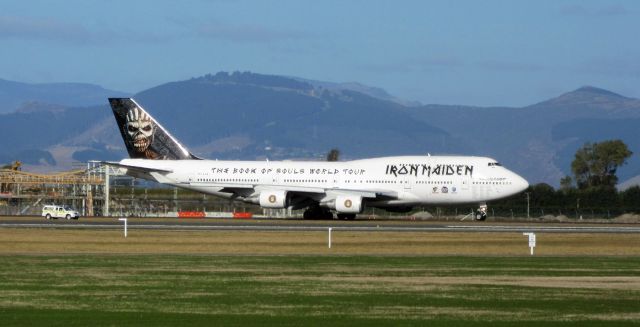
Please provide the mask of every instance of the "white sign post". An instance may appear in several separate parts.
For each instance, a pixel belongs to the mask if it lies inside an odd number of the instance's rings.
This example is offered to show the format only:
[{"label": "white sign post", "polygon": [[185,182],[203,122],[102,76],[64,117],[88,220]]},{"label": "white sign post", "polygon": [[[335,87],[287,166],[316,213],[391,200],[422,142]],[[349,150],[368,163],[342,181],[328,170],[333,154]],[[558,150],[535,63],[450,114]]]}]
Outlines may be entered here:
[{"label": "white sign post", "polygon": [[126,239],[127,235],[127,218],[119,218],[119,221],[124,221],[124,236]]},{"label": "white sign post", "polygon": [[535,233],[531,232],[529,233],[523,233],[523,235],[528,236],[529,245],[530,249],[530,254],[533,255],[534,253],[534,249],[536,246],[536,237]]},{"label": "white sign post", "polygon": [[331,232],[332,234],[332,229],[330,226],[328,229],[328,248],[331,248],[332,244],[332,237]]}]

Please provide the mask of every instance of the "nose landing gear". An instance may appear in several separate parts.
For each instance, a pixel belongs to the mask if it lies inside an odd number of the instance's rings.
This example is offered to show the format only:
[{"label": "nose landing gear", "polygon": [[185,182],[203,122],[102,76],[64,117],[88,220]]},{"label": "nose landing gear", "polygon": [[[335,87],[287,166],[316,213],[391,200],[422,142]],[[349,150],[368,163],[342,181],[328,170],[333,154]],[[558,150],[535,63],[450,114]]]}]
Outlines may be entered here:
[{"label": "nose landing gear", "polygon": [[478,221],[482,221],[486,220],[487,216],[487,208],[488,208],[486,204],[480,204],[479,208],[476,210],[475,215],[475,220]]}]

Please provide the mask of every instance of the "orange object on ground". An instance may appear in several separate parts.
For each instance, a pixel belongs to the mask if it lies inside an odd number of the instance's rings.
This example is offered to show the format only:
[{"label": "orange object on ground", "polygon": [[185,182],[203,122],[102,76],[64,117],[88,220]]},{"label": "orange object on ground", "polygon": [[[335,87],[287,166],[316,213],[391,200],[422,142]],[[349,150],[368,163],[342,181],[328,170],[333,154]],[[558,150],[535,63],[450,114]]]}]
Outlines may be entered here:
[{"label": "orange object on ground", "polygon": [[205,216],[205,212],[193,211],[182,211],[178,212],[178,217],[181,218],[204,218]]},{"label": "orange object on ground", "polygon": [[252,213],[248,212],[234,212],[233,214],[233,218],[236,219],[251,219],[253,215]]}]

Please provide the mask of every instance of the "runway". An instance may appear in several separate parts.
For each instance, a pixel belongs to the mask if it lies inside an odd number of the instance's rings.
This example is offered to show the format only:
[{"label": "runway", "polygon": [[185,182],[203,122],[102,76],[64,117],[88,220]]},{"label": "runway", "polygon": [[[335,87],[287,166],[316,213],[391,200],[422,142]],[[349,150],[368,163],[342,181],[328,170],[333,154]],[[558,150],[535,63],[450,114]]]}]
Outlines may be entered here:
[{"label": "runway", "polygon": [[[209,219],[187,220],[172,218],[127,218],[127,224],[129,230],[163,230],[188,231],[326,231],[330,228],[335,231],[370,232],[374,231],[387,232],[448,232],[465,233],[528,232],[561,233],[640,233],[640,225],[565,223],[561,224],[541,223],[471,222],[443,221],[432,222],[426,221],[398,221],[394,220],[380,221],[316,221],[271,219],[249,220],[227,219]],[[122,229],[124,222],[114,218],[82,218],[78,220],[48,220],[38,217],[2,217],[0,221],[0,228],[31,228],[54,229]]]}]

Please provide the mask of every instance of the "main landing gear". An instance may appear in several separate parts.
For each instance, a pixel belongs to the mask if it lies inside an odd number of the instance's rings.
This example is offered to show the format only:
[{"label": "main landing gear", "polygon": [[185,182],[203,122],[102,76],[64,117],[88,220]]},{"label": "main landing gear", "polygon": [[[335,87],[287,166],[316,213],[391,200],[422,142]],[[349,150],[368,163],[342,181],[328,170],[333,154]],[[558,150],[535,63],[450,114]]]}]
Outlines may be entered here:
[{"label": "main landing gear", "polygon": [[321,206],[315,205],[314,206],[310,206],[303,214],[303,219],[312,219],[331,220],[334,218],[332,213],[329,209],[320,207]]},{"label": "main landing gear", "polygon": [[[315,205],[309,207],[303,214],[303,219],[329,220],[334,220],[334,215],[329,209],[320,207],[320,206]],[[353,220],[356,218],[356,214],[338,213],[336,218],[343,220]]]},{"label": "main landing gear", "polygon": [[345,220],[354,220],[356,218],[356,214],[352,214],[338,213],[337,216],[338,219]]}]

